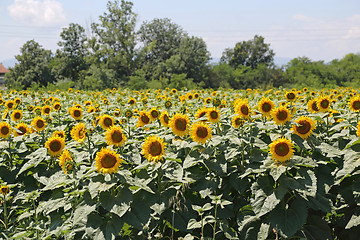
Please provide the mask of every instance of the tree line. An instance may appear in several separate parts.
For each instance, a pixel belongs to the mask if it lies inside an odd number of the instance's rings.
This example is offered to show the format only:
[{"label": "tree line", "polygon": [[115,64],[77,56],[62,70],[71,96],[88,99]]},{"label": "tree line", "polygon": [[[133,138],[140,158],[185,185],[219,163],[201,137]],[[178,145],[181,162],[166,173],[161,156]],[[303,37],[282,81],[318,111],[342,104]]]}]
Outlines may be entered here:
[{"label": "tree line", "polygon": [[225,49],[219,63],[211,63],[211,57],[203,38],[191,36],[177,24],[166,18],[156,18],[150,21],[144,21],[136,31],[137,15],[133,10],[133,2],[116,0],[107,2],[107,10],[99,17],[98,22],[92,22],[88,34],[84,27],[74,22],[62,30],[58,44],[59,48],[53,53],[49,50],[44,49],[40,44],[33,40],[29,40],[21,47],[19,55],[15,56],[18,62],[5,77],[6,87],[13,89],[28,89],[51,88],[66,89],[70,87],[79,89],[92,90],[99,90],[116,87],[125,87],[133,89],[156,88],[185,88],[189,89],[198,87],[213,88],[233,88],[238,89],[251,88],[294,87],[298,88],[307,87],[334,87],[339,86],[360,87],[360,54],[348,54],[344,58],[326,63],[322,61],[313,61],[305,57],[294,58],[286,66],[275,66],[274,61],[275,54],[262,36],[255,35],[253,39],[239,42],[232,48]]}]

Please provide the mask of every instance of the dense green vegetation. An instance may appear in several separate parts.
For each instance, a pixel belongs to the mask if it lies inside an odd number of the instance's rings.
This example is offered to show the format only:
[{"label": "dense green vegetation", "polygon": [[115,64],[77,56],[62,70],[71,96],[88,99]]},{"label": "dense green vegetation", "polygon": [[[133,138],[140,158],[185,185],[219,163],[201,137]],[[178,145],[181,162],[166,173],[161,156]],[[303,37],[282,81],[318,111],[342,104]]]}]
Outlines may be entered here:
[{"label": "dense green vegetation", "polygon": [[232,48],[225,49],[219,63],[211,63],[211,57],[203,38],[191,36],[180,26],[166,18],[143,22],[137,29],[137,15],[133,10],[133,2],[116,0],[107,2],[107,11],[98,17],[98,22],[93,22],[88,33],[80,24],[72,23],[61,32],[61,40],[58,44],[59,48],[55,53],[45,49],[33,39],[25,43],[16,57],[18,64],[11,68],[5,79],[7,87],[13,89],[37,89],[46,87],[50,89],[55,88],[66,89],[70,87],[89,90],[119,87],[128,87],[132,89],[173,87],[178,88],[194,88],[198,87],[215,88],[219,87],[240,89],[249,88],[291,87],[300,88],[304,86],[316,88],[342,86],[359,87],[360,66],[360,54],[348,54],[344,58],[326,63],[322,61],[312,61],[308,58],[302,57],[292,59],[286,66],[275,66],[274,61],[275,54],[262,36],[255,35],[253,39],[239,42]]}]

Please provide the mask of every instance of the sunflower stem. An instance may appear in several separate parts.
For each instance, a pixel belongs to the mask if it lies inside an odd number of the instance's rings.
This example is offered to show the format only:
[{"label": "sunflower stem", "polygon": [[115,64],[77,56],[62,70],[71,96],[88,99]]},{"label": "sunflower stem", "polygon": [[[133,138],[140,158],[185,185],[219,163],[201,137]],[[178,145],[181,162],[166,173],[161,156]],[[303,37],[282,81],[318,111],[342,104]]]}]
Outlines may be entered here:
[{"label": "sunflower stem", "polygon": [[3,202],[4,210],[4,221],[5,229],[6,231],[8,227],[8,223],[7,208],[6,201],[6,197],[7,196],[3,195],[3,200],[4,204]]}]

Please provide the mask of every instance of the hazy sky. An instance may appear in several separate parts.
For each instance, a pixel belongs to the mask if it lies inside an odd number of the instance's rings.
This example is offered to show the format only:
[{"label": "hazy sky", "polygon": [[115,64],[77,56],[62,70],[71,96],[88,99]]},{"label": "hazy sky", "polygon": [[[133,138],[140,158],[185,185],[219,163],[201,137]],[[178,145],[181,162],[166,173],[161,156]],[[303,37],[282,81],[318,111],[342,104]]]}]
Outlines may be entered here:
[{"label": "hazy sky", "polygon": [[[274,51],[277,57],[291,58],[306,56],[313,60],[322,60],[329,61],[336,58],[341,58],[348,53],[360,53],[360,0],[264,0],[183,0],[179,1],[165,0],[133,0],[133,9],[138,15],[137,28],[144,21],[156,18],[169,18],[191,35],[203,38],[213,58],[219,58],[225,48],[233,48],[237,42],[252,39],[255,34],[261,35]],[[0,0],[0,44],[1,48],[0,61],[13,58],[20,53],[20,49],[26,41],[33,39],[41,44],[45,49],[49,49],[55,52],[60,33],[63,27],[67,27],[69,23],[77,23],[86,28],[93,22],[98,22],[99,16],[106,12],[106,6],[107,0]]]}]

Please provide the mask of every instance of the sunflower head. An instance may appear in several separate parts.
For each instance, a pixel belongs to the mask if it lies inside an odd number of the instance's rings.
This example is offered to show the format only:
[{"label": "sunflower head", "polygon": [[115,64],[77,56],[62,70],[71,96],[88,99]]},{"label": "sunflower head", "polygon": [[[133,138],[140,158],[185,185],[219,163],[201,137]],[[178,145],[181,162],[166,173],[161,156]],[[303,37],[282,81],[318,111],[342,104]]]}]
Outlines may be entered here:
[{"label": "sunflower head", "polygon": [[169,123],[170,119],[169,115],[167,111],[162,111],[160,117],[160,121],[162,125],[162,126],[167,127],[169,127]]},{"label": "sunflower head", "polygon": [[271,112],[271,115],[273,119],[277,125],[281,125],[287,123],[291,118],[291,114],[290,110],[285,107],[282,106],[275,109]]},{"label": "sunflower head", "polygon": [[349,109],[352,111],[356,112],[360,112],[360,97],[358,96],[354,96],[356,97],[352,97],[349,102]]},{"label": "sunflower head", "polygon": [[51,111],[51,106],[47,105],[43,106],[43,107],[41,111],[41,114],[44,115],[50,115]]},{"label": "sunflower head", "polygon": [[1,186],[0,187],[0,192],[3,196],[7,195],[10,191],[9,186],[5,185]]},{"label": "sunflower head", "polygon": [[206,122],[207,120],[207,116],[208,108],[206,107],[202,107],[202,108],[197,110],[195,114],[195,118],[197,119],[201,119],[201,121]]},{"label": "sunflower head", "polygon": [[172,104],[171,100],[167,99],[169,100],[166,100],[164,104],[166,106],[164,107],[168,109],[171,108]]},{"label": "sunflower head", "polygon": [[136,102],[136,100],[135,99],[131,97],[128,101],[129,106],[130,105],[134,105]]},{"label": "sunflower head", "polygon": [[268,116],[272,113],[271,112],[275,107],[275,105],[273,101],[268,98],[263,98],[259,101],[258,106],[258,108],[260,112],[261,112],[263,116]]},{"label": "sunflower head", "polygon": [[246,100],[239,100],[234,103],[235,105],[235,109],[234,109],[236,114],[240,115],[242,118],[249,119],[251,114],[250,106]]},{"label": "sunflower head", "polygon": [[95,163],[96,169],[98,172],[102,172],[103,174],[110,173],[116,173],[118,170],[123,160],[121,159],[119,154],[118,154],[114,151],[106,148],[102,148],[99,152],[97,152],[95,159]]},{"label": "sunflower head", "polygon": [[314,128],[315,130],[316,125],[316,121],[307,116],[302,116],[295,120],[296,125],[293,125],[292,129],[294,133],[300,136],[301,138],[306,139],[311,135],[312,135]]},{"label": "sunflower head", "polygon": [[125,142],[127,138],[126,137],[123,133],[121,128],[120,127],[112,126],[107,130],[105,134],[105,138],[107,142],[108,145],[113,145],[118,147],[123,145]]},{"label": "sunflower head", "polygon": [[157,162],[163,160],[163,156],[166,154],[164,152],[166,143],[163,142],[163,138],[162,140],[161,138],[156,136],[150,135],[145,141],[142,147],[142,153],[149,162]]},{"label": "sunflower head", "polygon": [[71,107],[69,110],[71,116],[76,120],[80,120],[83,116],[82,109],[80,108],[75,107]]},{"label": "sunflower head", "polygon": [[238,128],[244,124],[244,121],[240,115],[235,115],[232,119],[232,125],[234,128]]},{"label": "sunflower head", "polygon": [[11,132],[11,127],[9,123],[5,122],[1,122],[0,125],[0,137],[4,138],[8,138],[10,136]]},{"label": "sunflower head", "polygon": [[295,91],[289,91],[291,92],[286,92],[285,95],[285,97],[287,101],[291,101],[291,102],[296,100],[296,98],[297,96]]},{"label": "sunflower head", "polygon": [[190,129],[190,134],[193,140],[199,143],[204,144],[212,137],[211,128],[205,123],[201,122],[197,122],[192,125]]},{"label": "sunflower head", "polygon": [[14,110],[11,115],[11,119],[14,121],[18,121],[21,120],[22,116],[22,111],[20,110]]},{"label": "sunflower head", "polygon": [[151,123],[151,118],[149,113],[145,111],[141,111],[139,114],[140,116],[138,117],[138,121],[136,126],[138,127],[142,127],[150,123]]},{"label": "sunflower head", "polygon": [[269,146],[269,152],[270,152],[273,159],[277,162],[284,162],[288,160],[292,157],[294,153],[293,144],[290,140],[285,137],[281,137],[283,138],[279,138],[271,143]]},{"label": "sunflower head", "polygon": [[59,158],[59,165],[66,174],[69,171],[73,170],[75,163],[71,155],[71,154],[68,149],[65,149]]},{"label": "sunflower head", "polygon": [[86,139],[86,131],[85,124],[81,122],[74,126],[70,132],[71,137],[78,142],[81,143]]},{"label": "sunflower head", "polygon": [[158,110],[154,107],[152,108],[151,108],[149,112],[149,116],[151,120],[151,121],[155,120],[159,118],[160,114],[159,110]]},{"label": "sunflower head", "polygon": [[56,111],[59,111],[61,108],[61,103],[60,102],[55,102],[52,106],[54,107],[52,108]]},{"label": "sunflower head", "polygon": [[317,104],[319,109],[321,112],[325,112],[329,110],[330,110],[331,101],[329,97],[325,96],[318,98],[318,104]]},{"label": "sunflower head", "polygon": [[57,130],[51,135],[53,136],[60,137],[65,139],[66,138],[66,134],[65,134],[64,130]]},{"label": "sunflower head", "polygon": [[13,100],[10,100],[6,101],[5,105],[8,110],[11,110],[15,108],[15,102]]},{"label": "sunflower head", "polygon": [[170,120],[169,124],[174,134],[178,136],[184,136],[188,134],[189,130],[189,119],[188,115],[179,113],[176,113]]},{"label": "sunflower head", "polygon": [[27,125],[24,123],[21,123],[17,124],[14,130],[14,135],[17,136],[25,136],[30,131],[28,125]]},{"label": "sunflower head", "polygon": [[47,123],[46,123],[45,119],[41,118],[43,117],[37,116],[39,117],[35,117],[32,122],[31,124],[37,131],[41,131],[45,129]]},{"label": "sunflower head", "polygon": [[48,150],[49,154],[52,156],[56,156],[60,155],[62,151],[65,146],[65,139],[60,137],[53,136],[49,138],[45,144],[45,146]]},{"label": "sunflower head", "polygon": [[219,122],[220,118],[220,111],[218,109],[214,108],[211,108],[207,110],[207,115],[208,121],[214,123]]},{"label": "sunflower head", "polygon": [[307,104],[307,108],[310,113],[318,113],[320,110],[318,106],[318,103],[316,99],[313,99],[309,100]]},{"label": "sunflower head", "polygon": [[112,116],[105,114],[101,116],[99,122],[100,126],[104,129],[107,129],[114,125],[114,120]]}]

